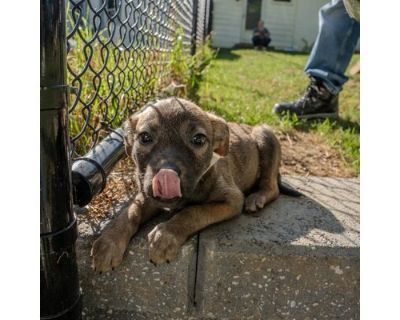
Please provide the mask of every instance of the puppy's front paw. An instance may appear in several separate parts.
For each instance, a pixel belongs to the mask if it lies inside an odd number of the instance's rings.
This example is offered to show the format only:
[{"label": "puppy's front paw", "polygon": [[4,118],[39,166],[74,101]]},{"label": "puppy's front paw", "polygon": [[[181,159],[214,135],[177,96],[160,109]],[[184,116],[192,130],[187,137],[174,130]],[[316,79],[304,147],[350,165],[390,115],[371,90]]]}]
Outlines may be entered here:
[{"label": "puppy's front paw", "polygon": [[95,271],[102,272],[110,271],[119,265],[122,261],[123,257],[126,247],[118,239],[113,236],[108,235],[104,234],[97,239],[94,243],[91,250],[92,262],[92,266]]},{"label": "puppy's front paw", "polygon": [[166,223],[160,223],[148,234],[149,248],[149,257],[151,262],[155,264],[159,264],[173,260],[177,255],[181,246],[184,243],[185,239],[174,232],[168,230]]},{"label": "puppy's front paw", "polygon": [[267,196],[266,192],[262,191],[258,191],[247,196],[245,200],[245,203],[244,208],[246,213],[254,213],[259,210],[263,208],[266,205],[267,201]]}]

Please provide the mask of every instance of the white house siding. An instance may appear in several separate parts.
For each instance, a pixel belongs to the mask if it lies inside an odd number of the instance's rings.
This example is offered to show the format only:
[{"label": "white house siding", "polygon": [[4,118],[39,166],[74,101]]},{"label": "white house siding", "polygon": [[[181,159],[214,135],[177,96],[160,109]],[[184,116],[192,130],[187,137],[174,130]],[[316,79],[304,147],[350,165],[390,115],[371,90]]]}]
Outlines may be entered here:
[{"label": "white house siding", "polygon": [[293,48],[293,40],[295,25],[295,16],[296,12],[297,0],[293,0],[290,2],[281,2],[270,0],[264,0],[262,11],[262,18],[265,22],[266,27],[267,27],[271,34],[271,46],[278,48]]},{"label": "white house siding", "polygon": [[[292,0],[290,3],[271,0],[263,0],[261,16],[270,32],[272,40],[270,45],[280,49],[303,50],[306,46],[311,46],[314,41],[318,31],[318,12],[320,7],[329,2],[329,0]],[[241,43],[251,43],[251,31],[243,32],[246,6],[246,0],[214,0],[213,21],[213,30],[215,34],[213,41],[213,45],[217,47],[232,47],[236,44]]]},{"label": "white house siding", "polygon": [[[293,45],[294,49],[299,50],[304,50],[306,45],[310,47],[314,42],[316,38],[318,31],[318,16],[319,8],[330,1],[324,0],[297,0],[297,5],[296,10],[294,36],[293,41]],[[306,41],[305,43],[303,39]]]},{"label": "white house siding", "polygon": [[228,48],[240,42],[240,37],[243,18],[243,0],[238,1],[232,0],[214,0],[213,2],[214,6],[213,11],[213,19],[212,23],[214,36],[213,37],[213,45],[219,47],[226,47]]}]

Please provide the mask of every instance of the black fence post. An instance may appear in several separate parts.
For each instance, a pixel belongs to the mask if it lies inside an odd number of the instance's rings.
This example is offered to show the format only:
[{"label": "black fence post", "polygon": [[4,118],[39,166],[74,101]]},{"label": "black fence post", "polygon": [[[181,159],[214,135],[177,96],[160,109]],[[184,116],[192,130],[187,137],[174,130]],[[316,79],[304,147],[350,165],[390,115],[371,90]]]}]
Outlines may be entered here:
[{"label": "black fence post", "polygon": [[203,26],[204,24],[202,36],[204,42],[208,34],[207,25],[208,27],[208,16],[207,16],[209,4],[209,0],[204,0],[205,4],[204,5],[204,16],[202,17],[203,21]]},{"label": "black fence post", "polygon": [[197,33],[198,15],[198,0],[193,0],[193,9],[192,26],[192,30],[191,41],[192,39],[191,48],[191,55],[193,55],[196,53],[197,39]]},{"label": "black fence post", "polygon": [[208,8],[208,13],[207,30],[207,34],[210,34],[212,32],[213,24],[213,9],[214,3],[213,5],[213,0],[209,0]]},{"label": "black fence post", "polygon": [[68,126],[66,71],[66,17],[64,0],[41,0],[40,5],[41,25],[40,70],[40,85],[41,101],[40,106],[41,124],[40,135],[41,139],[40,184],[41,201],[40,212],[40,225],[41,303],[41,319],[81,319],[81,298],[75,249],[75,243],[77,236],[77,227],[76,218],[72,208],[72,196]]}]

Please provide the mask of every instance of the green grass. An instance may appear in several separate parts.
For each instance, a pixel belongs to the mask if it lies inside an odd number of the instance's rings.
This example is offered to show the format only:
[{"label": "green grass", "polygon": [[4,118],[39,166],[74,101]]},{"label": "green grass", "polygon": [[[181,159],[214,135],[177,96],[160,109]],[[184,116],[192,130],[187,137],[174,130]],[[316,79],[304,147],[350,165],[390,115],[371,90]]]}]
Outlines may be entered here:
[{"label": "green grass", "polygon": [[[208,110],[212,110],[228,120],[250,124],[267,123],[279,131],[290,133],[300,130],[314,132],[321,135],[327,143],[337,149],[345,162],[358,173],[360,164],[359,147],[360,118],[359,109],[359,75],[350,78],[340,95],[340,119],[336,121],[300,121],[296,119],[280,119],[272,113],[272,106],[278,102],[296,100],[301,96],[309,82],[303,70],[308,58],[308,54],[267,51],[258,51],[250,49],[238,49],[236,50],[220,50],[204,77],[198,92],[199,104]],[[358,55],[354,55],[351,64],[360,59]]]}]

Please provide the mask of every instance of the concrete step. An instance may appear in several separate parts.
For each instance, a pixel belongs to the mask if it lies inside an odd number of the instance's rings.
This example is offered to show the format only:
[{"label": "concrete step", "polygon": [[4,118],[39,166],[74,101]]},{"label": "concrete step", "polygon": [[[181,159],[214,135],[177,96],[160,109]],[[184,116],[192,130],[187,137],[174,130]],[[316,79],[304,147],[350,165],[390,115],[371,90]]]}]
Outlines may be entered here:
[{"label": "concrete step", "polygon": [[90,268],[90,248],[94,237],[121,208],[117,207],[102,221],[93,221],[81,216],[79,225],[80,237],[77,243],[78,260],[84,300],[84,319],[359,319],[359,180],[309,177],[284,177],[284,180],[305,194],[300,198],[282,196],[263,210],[257,217],[242,215],[236,219],[212,226],[191,238],[184,246],[182,252],[176,261],[157,267],[148,262],[146,234],[158,223],[168,219],[169,215],[162,215],[147,224],[132,241],[125,259],[119,268],[112,272],[101,275],[95,274]]}]

